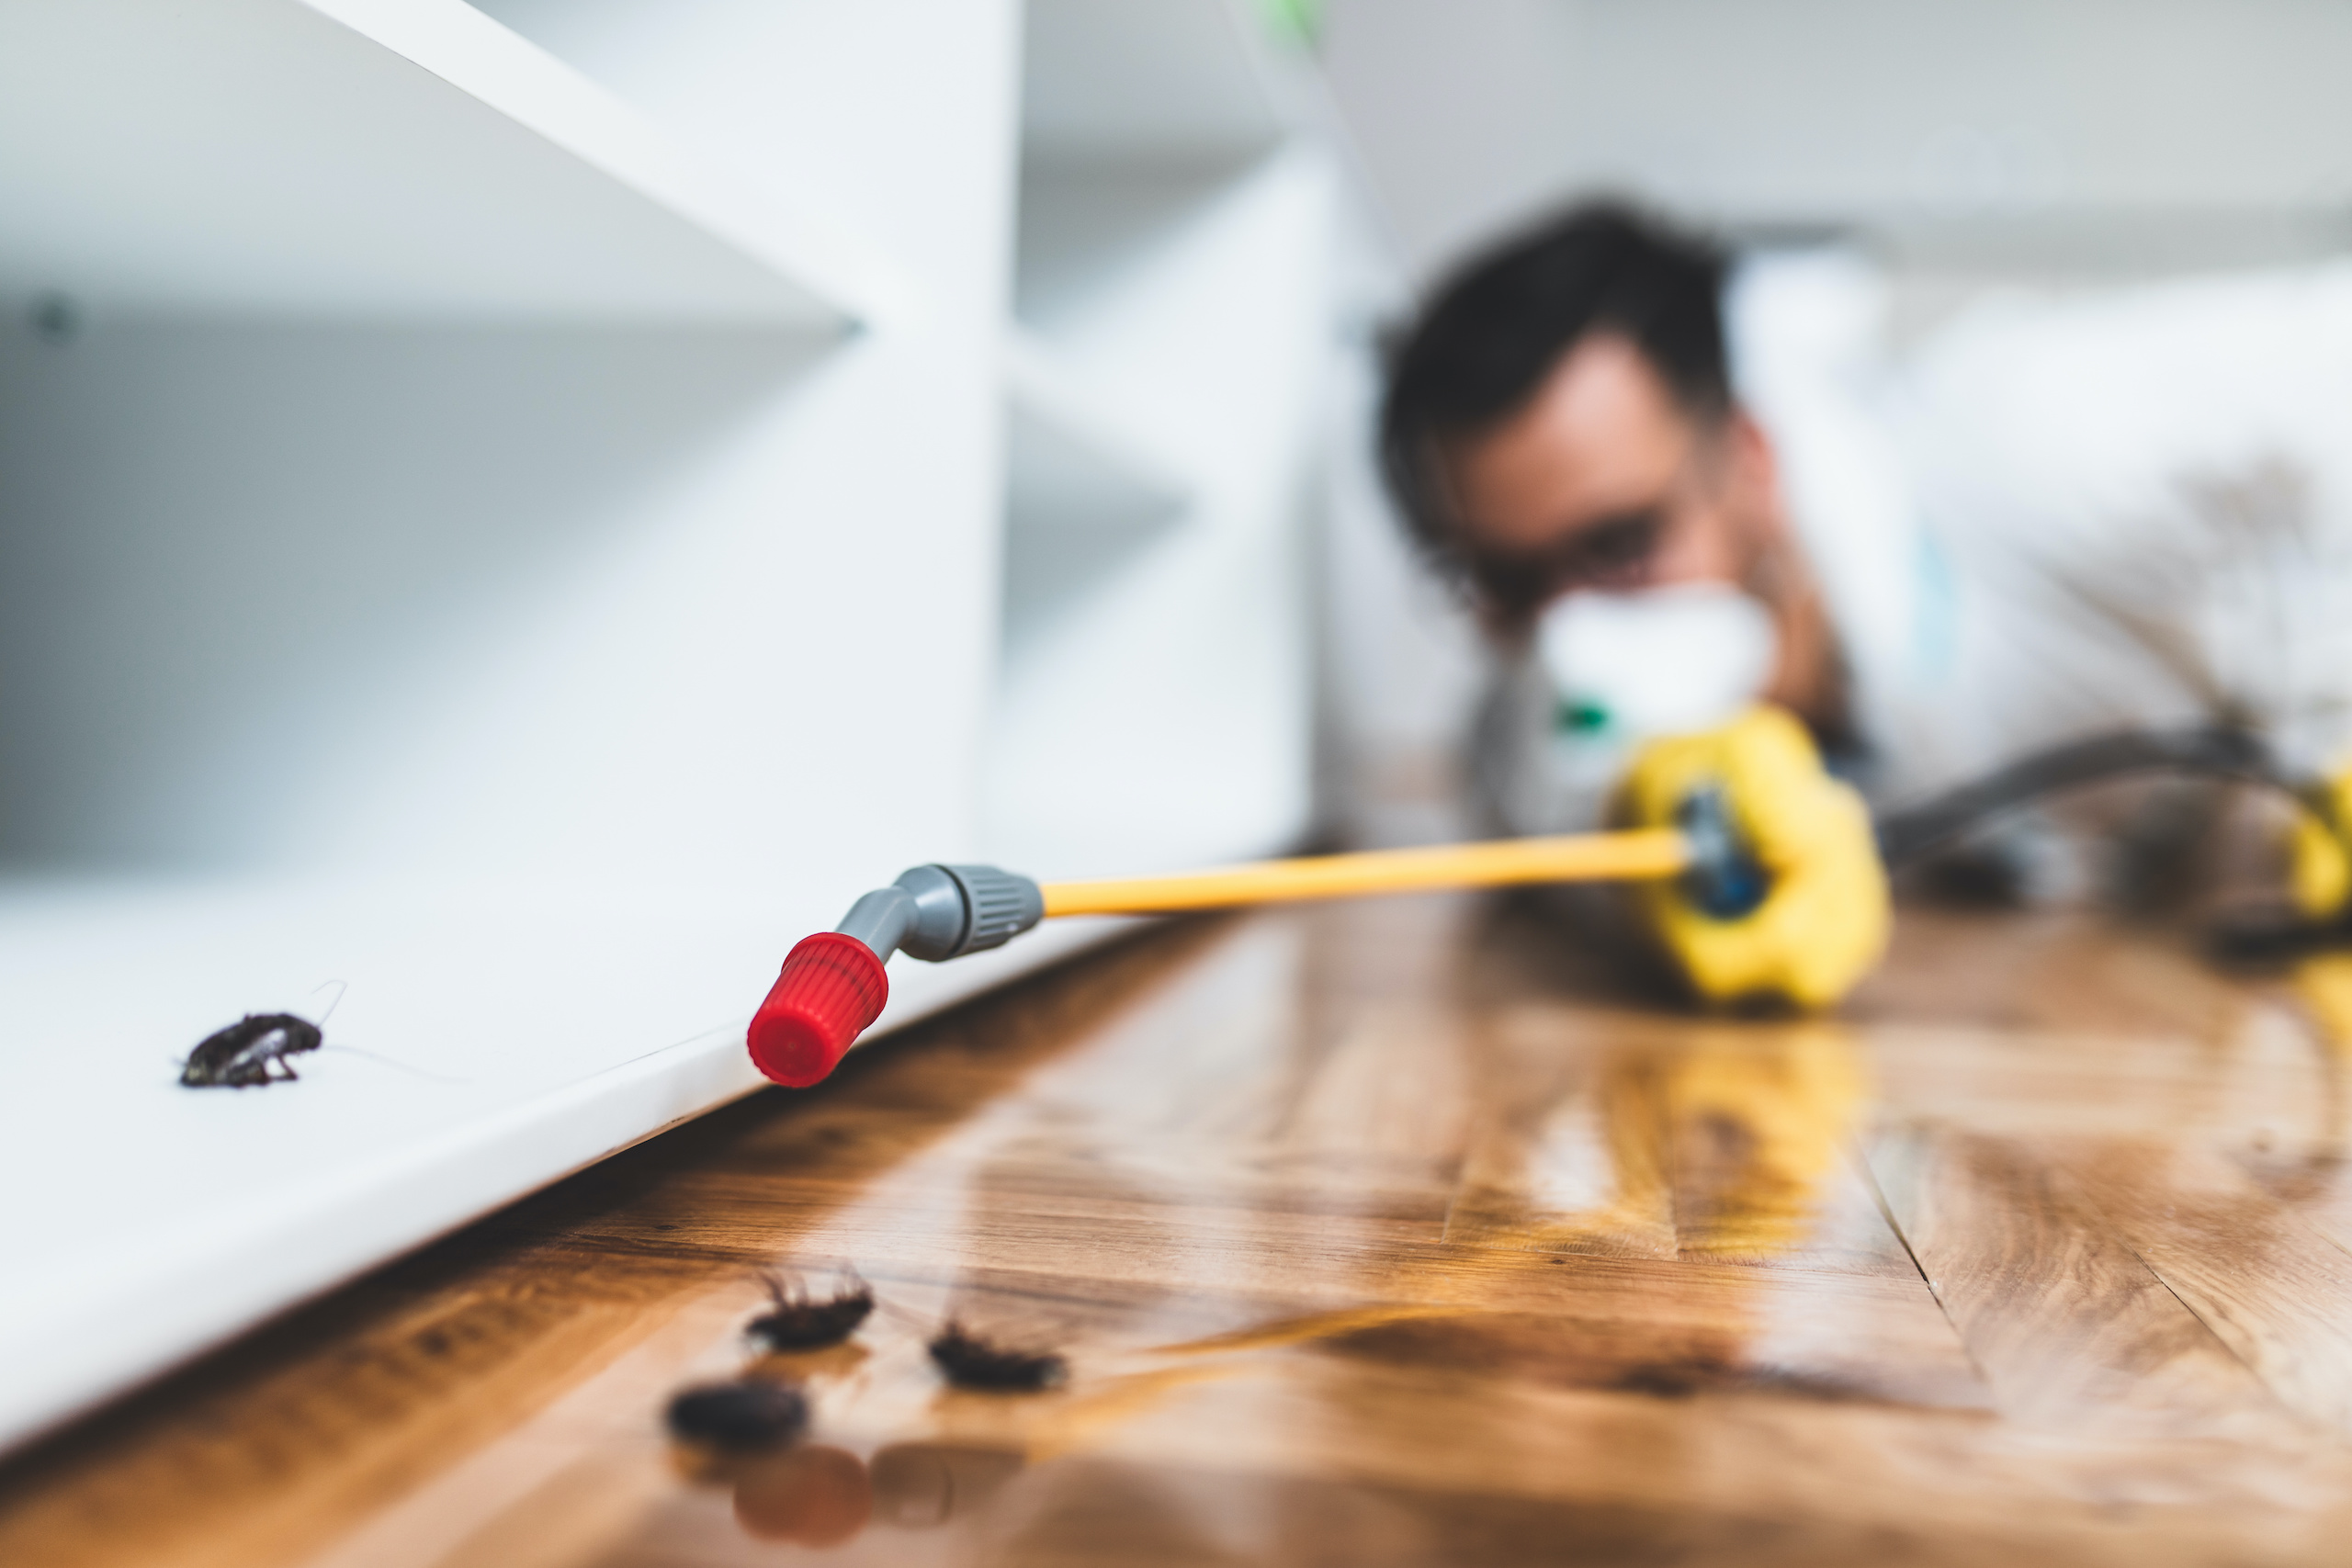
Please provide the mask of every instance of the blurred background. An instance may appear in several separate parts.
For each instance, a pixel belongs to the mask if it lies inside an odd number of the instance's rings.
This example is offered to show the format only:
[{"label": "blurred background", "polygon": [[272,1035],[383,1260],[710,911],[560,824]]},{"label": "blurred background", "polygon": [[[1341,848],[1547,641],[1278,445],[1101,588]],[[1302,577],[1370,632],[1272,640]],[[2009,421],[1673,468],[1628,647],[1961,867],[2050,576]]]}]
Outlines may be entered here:
[{"label": "blurred background", "polygon": [[[1829,250],[1866,268],[1876,299],[1863,349],[1886,369],[1973,305],[2014,289],[2081,293],[2171,277],[2296,265],[2352,253],[2352,96],[2340,88],[2352,59],[2352,8],[2321,0],[1329,0],[1314,14],[1313,48],[1378,216],[1396,288],[1359,321],[1370,333],[1470,249],[1576,197],[1611,192],[1644,198],[1762,255]],[[1330,557],[1330,785],[1341,814],[1376,832],[1436,831],[1440,820],[1371,828],[1365,791],[1389,799],[1442,795],[1478,669],[1471,638],[1443,595],[1412,577],[1367,478],[1340,482]]]}]

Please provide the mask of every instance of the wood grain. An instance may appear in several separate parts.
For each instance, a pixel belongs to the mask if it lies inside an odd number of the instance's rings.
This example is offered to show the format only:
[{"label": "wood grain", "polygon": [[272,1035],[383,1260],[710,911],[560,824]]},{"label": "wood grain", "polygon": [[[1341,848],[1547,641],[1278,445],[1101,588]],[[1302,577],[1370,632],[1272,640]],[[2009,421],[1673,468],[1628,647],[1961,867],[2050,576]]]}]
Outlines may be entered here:
[{"label": "wood grain", "polygon": [[2169,1290],[2292,1410],[2338,1431],[2352,1430],[2352,1258],[2263,1191],[2239,1167],[2206,1149],[2109,1142],[2075,1154],[2068,1171],[2098,1206],[2115,1234],[2126,1240]]},{"label": "wood grain", "polygon": [[2186,1305],[2035,1143],[1915,1125],[1871,1139],[1869,1159],[1894,1219],[2008,1417],[2023,1426],[2086,1434],[2291,1440],[2297,1436],[2287,1411],[2222,1339]]},{"label": "wood grain", "polygon": [[[2339,1561],[2352,1515],[2352,1253],[2346,1252],[2342,1049],[2288,983],[2220,976],[2165,939],[2074,921],[1907,915],[1893,962],[1847,1017],[1826,1022],[1693,1017],[1521,902],[1415,899],[1183,923],[1022,986],[857,1056],[822,1090],[763,1095],[679,1130],[367,1279],[0,1464],[0,1562],[327,1568],[616,1568],[769,1562],[1464,1562],[2287,1564]],[[671,1449],[659,1412],[684,1383],[745,1373],[801,1382],[816,1413],[804,1443],[734,1460]],[[849,1347],[761,1357],[741,1337],[769,1266],[825,1277],[858,1268],[884,1303]],[[1029,1399],[944,1389],[923,1341],[947,1317],[1070,1359],[1067,1387]]]}]

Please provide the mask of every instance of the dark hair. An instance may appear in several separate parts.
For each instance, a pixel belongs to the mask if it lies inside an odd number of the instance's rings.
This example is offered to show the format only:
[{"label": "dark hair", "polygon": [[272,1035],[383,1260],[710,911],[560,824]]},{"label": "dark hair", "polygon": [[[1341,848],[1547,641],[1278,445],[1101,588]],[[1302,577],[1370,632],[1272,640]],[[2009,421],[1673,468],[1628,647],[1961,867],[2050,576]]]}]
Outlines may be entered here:
[{"label": "dark hair", "polygon": [[1387,483],[1417,540],[1442,559],[1453,531],[1439,466],[1444,443],[1497,424],[1528,400],[1564,354],[1596,329],[1621,333],[1645,355],[1681,407],[1695,418],[1713,423],[1732,406],[1719,298],[1727,260],[1717,245],[1622,202],[1581,204],[1476,257],[1443,283],[1392,351],[1379,432],[1380,462]]}]

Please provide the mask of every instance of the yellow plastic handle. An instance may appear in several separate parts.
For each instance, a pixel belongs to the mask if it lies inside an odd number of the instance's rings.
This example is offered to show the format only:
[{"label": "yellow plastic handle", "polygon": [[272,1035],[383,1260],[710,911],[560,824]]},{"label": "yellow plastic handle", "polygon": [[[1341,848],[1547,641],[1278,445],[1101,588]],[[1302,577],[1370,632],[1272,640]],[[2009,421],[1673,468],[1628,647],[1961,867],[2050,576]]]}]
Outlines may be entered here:
[{"label": "yellow plastic handle", "polygon": [[1566,881],[1648,879],[1675,875],[1688,868],[1692,858],[1688,840],[1676,829],[1663,828],[1289,859],[1162,876],[1046,884],[1042,888],[1046,916],[1149,913],[1401,892]]}]

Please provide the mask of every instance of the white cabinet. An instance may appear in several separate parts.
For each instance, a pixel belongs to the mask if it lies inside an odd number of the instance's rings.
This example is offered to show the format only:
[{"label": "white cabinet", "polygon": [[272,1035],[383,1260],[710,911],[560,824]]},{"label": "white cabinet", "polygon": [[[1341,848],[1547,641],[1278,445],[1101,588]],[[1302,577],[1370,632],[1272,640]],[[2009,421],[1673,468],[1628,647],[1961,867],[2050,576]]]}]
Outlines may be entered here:
[{"label": "white cabinet", "polygon": [[[1275,851],[1296,840],[1308,821],[1311,728],[1306,536],[1296,523],[1315,479],[1316,399],[1330,346],[1333,167],[1301,133],[1280,60],[1238,14],[1216,5],[1036,0],[1029,6],[1012,308],[1015,481],[1007,512],[1003,651],[982,795],[984,840],[1008,863],[1085,874],[1138,871]],[[1090,413],[1082,430],[1102,478],[1080,488],[1073,463],[1046,464],[1044,428],[1080,434],[1059,410]],[[1123,499],[1095,487],[1123,472]]]},{"label": "white cabinet", "polygon": [[[988,855],[1044,876],[1188,863],[1279,849],[1307,829],[1310,670],[1303,526],[1329,321],[1329,161],[1288,99],[1297,68],[1227,0],[0,0],[0,988],[9,1012],[0,1177],[44,1200],[20,1209],[0,1310],[0,1440],[40,1425],[483,1210],[754,1086],[741,1032],[787,945],[910,863]],[[178,1089],[175,1058],[243,1011],[323,1010],[330,1042],[293,1086],[237,1093]],[[899,1022],[1089,938],[1052,928],[997,954],[937,968],[893,964]]]}]

